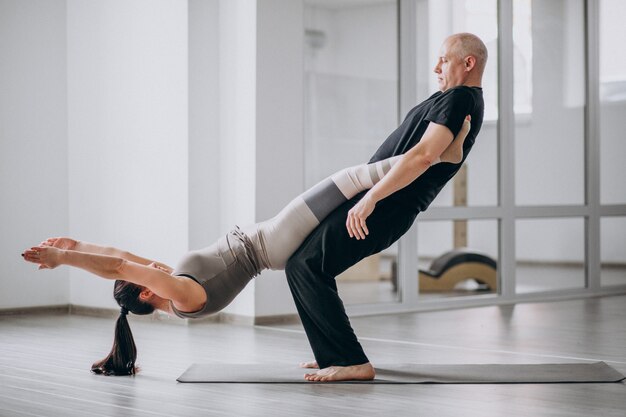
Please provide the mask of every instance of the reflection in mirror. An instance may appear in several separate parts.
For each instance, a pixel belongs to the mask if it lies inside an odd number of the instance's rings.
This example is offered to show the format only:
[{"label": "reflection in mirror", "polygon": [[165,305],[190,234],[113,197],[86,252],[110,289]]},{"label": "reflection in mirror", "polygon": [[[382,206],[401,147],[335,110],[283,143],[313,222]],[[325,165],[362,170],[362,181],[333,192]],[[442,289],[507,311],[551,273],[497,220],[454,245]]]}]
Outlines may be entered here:
[{"label": "reflection in mirror", "polygon": [[[306,187],[312,186],[330,174],[346,167],[367,162],[379,146],[398,125],[398,29],[397,0],[376,1],[364,0],[305,0],[304,17],[305,31],[304,44],[304,139],[305,149],[304,166]],[[345,304],[369,303],[397,301],[397,293],[393,291],[390,279],[390,266],[397,258],[397,246],[395,245],[382,253],[363,260],[338,277],[337,285]]]},{"label": "reflection in mirror", "polygon": [[626,245],[624,245],[624,237],[626,234],[626,217],[606,217],[601,219],[601,286],[622,285],[626,285]]},{"label": "reflection in mirror", "polygon": [[516,293],[529,293],[578,288],[583,288],[585,284],[585,247],[584,218],[557,218],[553,219],[524,219],[516,221]]},{"label": "reflection in mirror", "polygon": [[345,304],[382,303],[399,301],[397,282],[396,276],[398,257],[398,244],[396,241],[392,246],[385,250],[364,259],[338,276],[336,279],[338,290]]},{"label": "reflection in mirror", "polygon": [[584,205],[585,97],[585,41],[584,4],[583,0],[547,1],[513,0],[514,67],[515,155],[515,201],[517,205]]},{"label": "reflection in mirror", "polygon": [[626,143],[623,132],[623,122],[626,111],[626,55],[624,51],[623,43],[626,38],[626,26],[623,19],[626,14],[626,2],[622,0],[601,0],[599,4],[600,18],[599,30],[600,44],[600,60],[599,64],[600,80],[600,177],[601,180],[600,195],[601,204],[626,204],[626,189],[623,185],[623,181],[626,176],[626,165],[623,157],[626,153]]},{"label": "reflection in mirror", "polygon": [[426,300],[444,297],[480,295],[498,292],[497,274],[498,256],[498,220],[461,220],[427,221],[418,221],[418,260],[419,270],[417,275],[419,296],[420,300]]}]

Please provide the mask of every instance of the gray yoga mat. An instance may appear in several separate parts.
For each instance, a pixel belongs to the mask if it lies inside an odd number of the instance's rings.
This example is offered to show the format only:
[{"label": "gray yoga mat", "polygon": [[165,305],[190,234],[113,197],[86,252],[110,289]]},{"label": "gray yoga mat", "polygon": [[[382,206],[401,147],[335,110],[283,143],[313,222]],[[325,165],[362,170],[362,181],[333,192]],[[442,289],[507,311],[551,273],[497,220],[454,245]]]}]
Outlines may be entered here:
[{"label": "gray yoga mat", "polygon": [[[391,384],[416,384],[429,383],[452,384],[476,384],[489,383],[493,384],[512,383],[570,383],[593,382],[618,382],[626,378],[621,373],[603,362],[590,363],[530,364],[461,364],[439,365],[417,364],[389,364],[376,366],[377,377],[372,381],[346,381],[342,383]],[[303,379],[303,374],[316,371],[303,369],[293,365],[279,364],[205,364],[197,363],[191,365],[176,381],[187,383],[312,383]]]}]

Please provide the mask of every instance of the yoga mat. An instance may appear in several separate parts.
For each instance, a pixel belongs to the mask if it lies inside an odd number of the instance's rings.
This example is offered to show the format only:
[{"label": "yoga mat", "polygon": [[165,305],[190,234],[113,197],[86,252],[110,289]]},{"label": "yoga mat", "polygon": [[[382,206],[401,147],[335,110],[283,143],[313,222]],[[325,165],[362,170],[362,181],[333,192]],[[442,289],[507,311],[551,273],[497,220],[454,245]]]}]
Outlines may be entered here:
[{"label": "yoga mat", "polygon": [[[416,384],[429,383],[452,384],[476,384],[533,383],[572,383],[595,382],[620,382],[626,377],[604,362],[591,363],[527,364],[457,364],[441,365],[419,364],[388,364],[376,366],[376,378],[371,381],[344,381],[340,383],[383,384]],[[303,379],[304,373],[312,373],[316,370],[299,368],[298,366],[282,364],[207,364],[197,363],[191,365],[176,381],[187,383],[312,383]]]}]

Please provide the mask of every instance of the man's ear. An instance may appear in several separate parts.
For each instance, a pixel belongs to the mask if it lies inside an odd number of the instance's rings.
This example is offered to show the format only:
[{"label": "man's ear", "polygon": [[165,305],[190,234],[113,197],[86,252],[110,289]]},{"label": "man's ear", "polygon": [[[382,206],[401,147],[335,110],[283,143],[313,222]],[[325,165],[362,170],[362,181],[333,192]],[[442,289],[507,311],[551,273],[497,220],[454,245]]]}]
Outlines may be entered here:
[{"label": "man's ear", "polygon": [[139,297],[139,299],[144,302],[148,301],[151,297],[152,297],[153,293],[149,288],[145,288],[140,292]]},{"label": "man's ear", "polygon": [[475,67],[476,63],[476,59],[474,56],[470,55],[469,55],[464,59],[465,69],[468,73],[470,71]]}]

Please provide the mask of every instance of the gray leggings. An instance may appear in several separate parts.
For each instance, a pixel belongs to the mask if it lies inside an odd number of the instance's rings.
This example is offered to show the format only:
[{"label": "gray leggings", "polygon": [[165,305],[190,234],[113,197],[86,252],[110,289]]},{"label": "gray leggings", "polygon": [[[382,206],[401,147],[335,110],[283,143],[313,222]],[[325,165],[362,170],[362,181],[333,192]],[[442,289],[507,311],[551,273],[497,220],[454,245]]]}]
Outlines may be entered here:
[{"label": "gray leggings", "polygon": [[402,156],[397,156],[370,164],[363,164],[342,170],[323,180],[294,199],[273,218],[241,229],[236,228],[207,248],[189,252],[183,257],[174,270],[173,275],[186,276],[195,280],[203,286],[207,295],[207,302],[201,310],[194,312],[182,312],[172,307],[175,314],[184,318],[196,318],[217,312],[226,307],[254,276],[258,275],[263,269],[283,270],[288,259],[322,220],[336,208],[359,193],[370,188],[382,178]]}]

